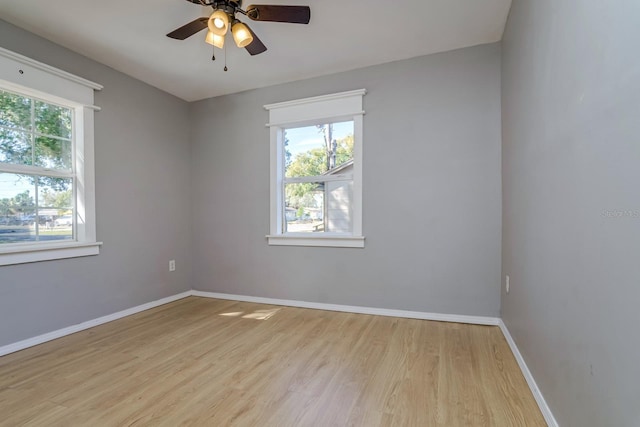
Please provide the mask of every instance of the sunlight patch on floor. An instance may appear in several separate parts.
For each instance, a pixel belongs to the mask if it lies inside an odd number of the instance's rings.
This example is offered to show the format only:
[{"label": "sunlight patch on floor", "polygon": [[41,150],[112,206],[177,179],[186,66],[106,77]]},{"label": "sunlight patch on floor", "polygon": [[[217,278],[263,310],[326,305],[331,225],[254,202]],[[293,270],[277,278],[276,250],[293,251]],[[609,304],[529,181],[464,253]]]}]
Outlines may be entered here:
[{"label": "sunlight patch on floor", "polygon": [[233,317],[240,317],[248,319],[263,320],[269,319],[282,309],[276,307],[275,309],[261,310],[257,310],[252,313],[236,312],[221,313],[220,316]]}]

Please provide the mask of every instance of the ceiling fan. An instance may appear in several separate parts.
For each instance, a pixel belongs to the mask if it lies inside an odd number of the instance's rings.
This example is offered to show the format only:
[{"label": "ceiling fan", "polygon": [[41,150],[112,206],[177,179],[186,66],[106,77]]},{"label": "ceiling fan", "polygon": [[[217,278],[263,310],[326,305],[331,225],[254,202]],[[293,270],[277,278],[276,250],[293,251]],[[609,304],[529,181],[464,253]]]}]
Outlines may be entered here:
[{"label": "ceiling fan", "polygon": [[210,16],[198,18],[167,34],[166,36],[174,39],[183,40],[207,28],[208,30],[205,41],[210,44],[221,49],[224,47],[225,36],[230,29],[237,47],[246,49],[250,55],[256,55],[264,52],[268,49],[249,27],[236,18],[236,14],[244,15],[255,21],[265,21],[304,24],[308,24],[310,20],[310,8],[306,6],[264,5],[249,5],[245,11],[241,8],[242,0],[186,0],[192,3],[213,8],[213,12]]}]

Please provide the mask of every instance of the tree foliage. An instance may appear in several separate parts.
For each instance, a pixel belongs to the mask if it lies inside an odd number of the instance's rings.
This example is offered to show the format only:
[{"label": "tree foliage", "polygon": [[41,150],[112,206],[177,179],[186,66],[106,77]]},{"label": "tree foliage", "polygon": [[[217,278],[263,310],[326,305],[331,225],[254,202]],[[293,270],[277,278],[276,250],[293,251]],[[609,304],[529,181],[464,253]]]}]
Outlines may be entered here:
[{"label": "tree foliage", "polygon": [[[298,153],[286,168],[285,177],[291,177],[321,176],[329,171],[328,153],[325,148],[315,148],[302,153]],[[297,207],[301,206],[312,207],[317,207],[313,195],[320,185],[316,183],[298,183],[296,184],[288,184],[285,189],[285,194],[288,206]],[[335,140],[335,159],[334,168],[340,166],[353,158],[354,139],[352,134],[340,139]]]},{"label": "tree foliage", "polygon": [[33,213],[35,209],[35,202],[33,197],[28,190],[24,191],[11,198],[6,198],[0,199],[0,215],[5,216],[28,213]]},{"label": "tree foliage", "polygon": [[[17,194],[13,197],[0,199],[0,216],[4,217],[8,216],[26,214],[36,214],[36,202],[28,189]],[[71,189],[60,191],[51,191],[46,188],[42,192],[41,196],[38,201],[38,210],[47,208],[62,211],[71,209],[73,205],[72,201],[73,193]]]},{"label": "tree foliage", "polygon": [[[0,90],[0,163],[5,163],[21,165],[31,165],[54,169],[71,170],[72,166],[71,142],[72,114],[70,109],[53,105],[47,103]],[[58,190],[68,190],[70,180],[44,176],[38,177],[46,185]],[[37,176],[30,176],[29,178],[33,183]]]},{"label": "tree foliage", "polygon": [[39,206],[47,208],[55,208],[61,210],[65,210],[69,209],[73,207],[73,193],[71,189],[66,190],[62,191],[50,191],[46,188],[42,191],[42,195],[39,200]]},{"label": "tree foliage", "polygon": [[[305,152],[297,154],[286,170],[286,177],[318,176],[330,171],[327,162],[327,151],[321,148],[315,148]],[[353,158],[353,152],[354,142],[353,135],[349,135],[336,141],[336,156],[335,167],[342,165]]]}]

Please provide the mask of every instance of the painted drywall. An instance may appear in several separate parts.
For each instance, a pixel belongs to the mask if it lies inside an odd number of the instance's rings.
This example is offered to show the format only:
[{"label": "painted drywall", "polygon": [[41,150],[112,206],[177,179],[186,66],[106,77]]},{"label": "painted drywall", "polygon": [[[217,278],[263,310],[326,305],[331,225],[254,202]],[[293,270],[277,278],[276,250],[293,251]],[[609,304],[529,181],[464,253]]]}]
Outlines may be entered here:
[{"label": "painted drywall", "polygon": [[[376,66],[197,102],[189,105],[192,121],[193,285],[196,290],[305,301],[456,314],[496,316],[499,311],[501,223],[500,146],[500,45],[491,44]],[[269,148],[268,113],[261,106],[271,103],[362,88],[368,91],[364,99],[363,223],[367,246],[363,249],[268,246],[265,236],[269,231]]]},{"label": "painted drywall", "polygon": [[[95,114],[95,138],[97,237],[104,243],[99,256],[0,267],[0,346],[96,318],[190,289],[190,253],[191,247],[189,149],[188,134],[189,128],[188,105],[183,101],[0,20],[0,46],[104,85],[104,89],[96,94],[95,101],[103,110]],[[169,259],[176,259],[178,269],[173,274],[168,272]]]},{"label": "painted drywall", "polygon": [[640,344],[636,330],[640,320],[640,285],[640,192],[640,57],[637,53],[640,39],[640,3],[635,0],[617,0],[605,2],[558,0],[514,0],[503,42],[502,90],[503,110],[503,273],[510,275],[510,294],[502,294],[502,316],[560,425],[565,426],[640,426]]}]

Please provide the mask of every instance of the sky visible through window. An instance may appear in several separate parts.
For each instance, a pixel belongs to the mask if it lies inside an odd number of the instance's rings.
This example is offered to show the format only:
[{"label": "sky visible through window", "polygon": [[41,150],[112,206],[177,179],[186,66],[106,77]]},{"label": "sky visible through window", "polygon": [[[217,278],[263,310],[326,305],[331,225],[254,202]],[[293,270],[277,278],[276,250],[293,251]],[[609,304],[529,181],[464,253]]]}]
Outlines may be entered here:
[{"label": "sky visible through window", "polygon": [[[324,147],[324,137],[320,129],[315,126],[308,126],[306,127],[292,128],[286,129],[286,136],[289,141],[288,149],[291,154],[293,160],[298,154],[306,152],[314,148],[320,147]],[[353,133],[353,121],[339,122],[333,123],[333,139],[341,139]]]},{"label": "sky visible through window", "polygon": [[31,196],[35,196],[33,192],[34,187],[32,183],[30,183],[26,177],[21,179],[16,179],[16,175],[5,173],[0,173],[0,199],[9,198],[9,199],[13,197],[17,194],[29,190]]}]

